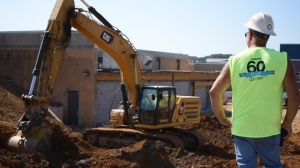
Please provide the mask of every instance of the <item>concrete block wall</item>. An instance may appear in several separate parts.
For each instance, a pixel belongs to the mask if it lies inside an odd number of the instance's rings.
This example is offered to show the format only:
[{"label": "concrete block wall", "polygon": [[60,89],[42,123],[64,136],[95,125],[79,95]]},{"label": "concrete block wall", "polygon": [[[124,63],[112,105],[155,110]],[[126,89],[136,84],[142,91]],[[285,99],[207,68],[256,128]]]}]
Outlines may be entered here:
[{"label": "concrete block wall", "polygon": [[[191,96],[192,95],[193,83],[194,82],[188,81],[176,81],[175,84],[177,95],[187,95]],[[206,97],[208,96],[207,87],[197,87],[195,92],[195,96],[200,97],[201,99],[201,110],[208,108],[209,108],[209,104],[208,106],[207,101],[211,101]]]},{"label": "concrete block wall", "polygon": [[175,83],[176,93],[178,95],[185,95],[183,96],[190,95],[188,96],[192,95],[192,83],[189,81],[176,81]]},{"label": "concrete block wall", "polygon": [[201,110],[209,109],[211,108],[209,95],[208,92],[209,91],[208,88],[210,87],[197,87],[195,92],[195,96],[197,96],[201,98]]},{"label": "concrete block wall", "polygon": [[122,102],[122,95],[121,90],[117,90],[120,88],[120,81],[97,81],[97,88],[96,107],[97,110],[96,115],[96,122],[95,120],[96,125],[98,125],[102,123],[107,123],[109,119],[109,116],[111,109],[115,109],[119,108],[120,102],[121,100]]}]

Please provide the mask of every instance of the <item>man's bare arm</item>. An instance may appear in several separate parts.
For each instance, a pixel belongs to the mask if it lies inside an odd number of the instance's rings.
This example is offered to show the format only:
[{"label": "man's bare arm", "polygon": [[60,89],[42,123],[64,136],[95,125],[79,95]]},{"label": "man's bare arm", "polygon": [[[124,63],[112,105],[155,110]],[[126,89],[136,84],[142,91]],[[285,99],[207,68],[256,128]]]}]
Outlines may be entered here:
[{"label": "man's bare arm", "polygon": [[215,115],[220,122],[222,124],[230,127],[231,125],[231,121],[229,121],[225,115],[225,114],[223,106],[222,95],[225,90],[230,86],[230,71],[229,64],[227,63],[222,70],[220,74],[217,78],[212,87],[209,93],[210,93],[210,97],[213,110],[215,114]]}]

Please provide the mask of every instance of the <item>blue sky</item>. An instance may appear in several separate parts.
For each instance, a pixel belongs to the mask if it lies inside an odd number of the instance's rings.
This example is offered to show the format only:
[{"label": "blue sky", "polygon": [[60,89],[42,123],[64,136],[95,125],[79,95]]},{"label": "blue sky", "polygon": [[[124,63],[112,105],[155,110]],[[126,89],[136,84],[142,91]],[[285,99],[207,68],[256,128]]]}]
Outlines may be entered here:
[{"label": "blue sky", "polygon": [[[227,54],[236,54],[247,48],[244,35],[247,29],[244,25],[249,20],[251,16],[259,12],[265,12],[271,15],[275,24],[274,29],[277,35],[270,38],[267,46],[278,51],[280,44],[293,43],[291,44],[300,43],[300,0],[254,0],[250,1],[240,0],[139,0],[85,0],[89,5],[94,7],[100,13],[113,25],[121,30],[131,41],[137,49],[150,50],[186,54],[199,57],[220,53]],[[12,0],[6,1],[2,0],[0,14],[0,31],[19,31],[42,30],[46,28],[48,19],[56,1],[54,0]],[[87,10],[80,0],[75,0],[75,6],[80,7]]]}]

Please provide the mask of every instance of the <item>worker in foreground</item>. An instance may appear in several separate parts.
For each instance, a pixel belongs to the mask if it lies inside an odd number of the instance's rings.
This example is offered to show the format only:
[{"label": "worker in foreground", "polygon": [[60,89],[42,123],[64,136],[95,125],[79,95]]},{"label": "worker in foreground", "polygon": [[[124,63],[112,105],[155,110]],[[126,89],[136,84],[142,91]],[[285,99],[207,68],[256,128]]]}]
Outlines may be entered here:
[{"label": "worker in foreground", "polygon": [[[259,157],[262,165],[266,167],[281,168],[282,166],[280,159],[281,130],[286,133],[282,139],[287,139],[292,133],[292,129],[291,125],[297,112],[300,100],[294,71],[290,60],[285,52],[279,52],[266,47],[270,35],[275,36],[274,25],[271,15],[261,12],[254,15],[245,26],[249,28],[245,36],[248,48],[235,56],[231,56],[210,90],[210,94],[213,110],[220,123],[231,128],[231,132],[234,138],[236,156],[236,160],[239,167],[243,167],[252,168],[257,167],[257,157]],[[231,85],[232,87],[232,100],[233,104],[232,108],[232,120],[227,119],[224,112],[222,102],[222,93]],[[283,87],[286,91],[289,98],[286,114],[282,123],[281,122],[282,116],[283,94]]]}]

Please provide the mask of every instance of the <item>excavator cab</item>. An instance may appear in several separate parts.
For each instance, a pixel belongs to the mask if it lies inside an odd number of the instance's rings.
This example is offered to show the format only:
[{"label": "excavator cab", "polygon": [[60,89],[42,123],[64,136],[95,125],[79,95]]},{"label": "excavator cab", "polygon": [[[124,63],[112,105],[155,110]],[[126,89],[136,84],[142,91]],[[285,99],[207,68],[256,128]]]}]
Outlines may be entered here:
[{"label": "excavator cab", "polygon": [[176,89],[174,87],[166,86],[144,86],[142,89],[142,94],[140,103],[139,107],[139,124],[154,125],[164,124],[172,122],[171,121],[171,120],[175,106],[176,93]]}]

